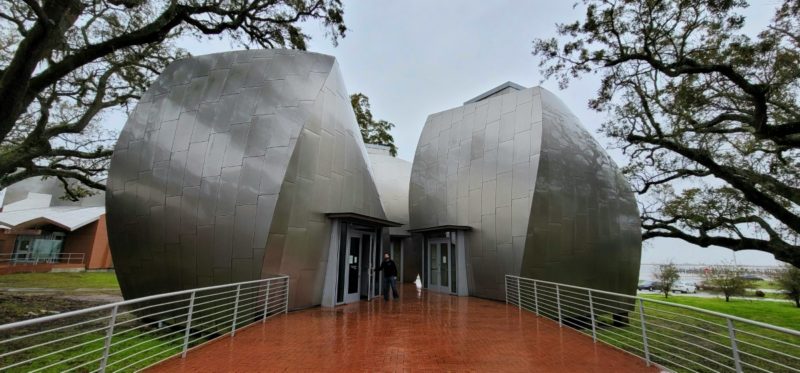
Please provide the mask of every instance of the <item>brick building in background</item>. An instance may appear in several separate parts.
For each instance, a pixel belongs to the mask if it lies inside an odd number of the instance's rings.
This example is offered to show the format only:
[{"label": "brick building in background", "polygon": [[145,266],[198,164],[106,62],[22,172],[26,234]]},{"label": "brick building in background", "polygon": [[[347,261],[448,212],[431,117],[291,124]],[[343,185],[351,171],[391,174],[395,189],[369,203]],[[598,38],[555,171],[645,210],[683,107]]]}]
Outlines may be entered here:
[{"label": "brick building in background", "polygon": [[103,192],[76,202],[65,200],[61,183],[55,179],[47,179],[31,178],[13,185],[0,192],[0,274],[27,272],[47,272],[57,270],[92,270],[113,268],[106,229],[105,212],[105,196]]}]

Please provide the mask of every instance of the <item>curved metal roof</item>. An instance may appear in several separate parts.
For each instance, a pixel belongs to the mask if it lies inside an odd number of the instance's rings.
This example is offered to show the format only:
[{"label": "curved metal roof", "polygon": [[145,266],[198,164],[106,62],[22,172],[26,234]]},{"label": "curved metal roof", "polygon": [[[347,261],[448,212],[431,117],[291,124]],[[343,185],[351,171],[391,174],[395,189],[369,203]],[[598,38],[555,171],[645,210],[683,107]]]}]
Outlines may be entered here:
[{"label": "curved metal roof", "polygon": [[387,219],[403,224],[403,226],[390,228],[390,235],[410,235],[407,231],[409,219],[408,198],[410,177],[412,164],[407,161],[391,156],[384,147],[373,145],[367,145],[373,176]]}]

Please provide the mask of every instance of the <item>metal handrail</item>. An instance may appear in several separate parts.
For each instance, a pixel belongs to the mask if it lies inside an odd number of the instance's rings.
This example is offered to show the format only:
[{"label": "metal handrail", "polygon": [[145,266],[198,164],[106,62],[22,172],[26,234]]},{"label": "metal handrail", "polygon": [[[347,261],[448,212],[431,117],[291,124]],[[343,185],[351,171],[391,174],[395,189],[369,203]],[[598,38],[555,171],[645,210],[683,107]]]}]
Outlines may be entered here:
[{"label": "metal handrail", "polygon": [[592,293],[611,295],[617,297],[622,297],[630,299],[640,299],[649,302],[657,303],[668,306],[686,309],[710,315],[731,319],[731,320],[745,323],[800,337],[800,331],[795,330],[744,318],[687,305],[679,304],[653,299],[645,298],[595,289],[539,280],[530,279],[512,275],[506,275],[506,277],[524,279],[553,285],[557,285],[569,288],[588,291],[592,291]]},{"label": "metal handrail", "polygon": [[20,264],[26,264],[53,263],[80,264],[85,264],[85,253],[60,253],[42,256],[27,253],[23,254],[19,253],[2,253],[0,256],[0,262],[7,262],[13,265]]},{"label": "metal handrail", "polygon": [[225,335],[235,335],[236,331],[258,321],[264,322],[272,316],[288,312],[289,282],[288,275],[271,278],[185,290],[149,296],[1,325],[0,330],[6,338],[0,340],[0,370],[19,369],[27,371],[58,370],[62,371],[85,370],[104,372],[113,365],[116,370],[141,369],[177,355],[185,357],[188,350]]},{"label": "metal handrail", "polygon": [[[730,369],[737,372],[750,371],[788,371],[800,372],[800,331],[690,306],[625,294],[511,275],[507,275],[505,281],[506,303],[555,320],[562,326],[568,326],[592,337],[595,342],[601,341],[641,357],[648,365],[657,364],[663,368],[685,371]],[[759,334],[766,332],[771,335]]]}]

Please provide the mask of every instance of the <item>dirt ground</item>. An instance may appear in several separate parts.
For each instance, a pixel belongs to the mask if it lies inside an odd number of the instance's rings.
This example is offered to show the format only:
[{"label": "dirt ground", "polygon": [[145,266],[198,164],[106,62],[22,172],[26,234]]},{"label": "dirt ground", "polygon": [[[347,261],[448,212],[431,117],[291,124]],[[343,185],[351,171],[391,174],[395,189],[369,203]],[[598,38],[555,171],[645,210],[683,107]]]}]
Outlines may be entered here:
[{"label": "dirt ground", "polygon": [[0,289],[0,324],[2,324],[34,318],[115,302],[123,300],[119,292],[90,290],[63,292],[46,289]]}]

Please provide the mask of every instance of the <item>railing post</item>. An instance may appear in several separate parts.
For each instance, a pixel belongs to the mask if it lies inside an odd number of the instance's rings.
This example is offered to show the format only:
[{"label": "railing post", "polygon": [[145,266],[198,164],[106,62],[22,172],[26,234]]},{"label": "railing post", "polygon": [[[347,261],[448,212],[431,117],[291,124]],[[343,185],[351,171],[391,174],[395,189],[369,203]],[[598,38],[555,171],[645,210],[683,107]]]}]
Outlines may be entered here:
[{"label": "railing post", "polygon": [[557,283],[555,286],[556,293],[557,307],[558,315],[559,327],[563,326],[562,317],[562,313],[560,301],[560,293],[559,286]]},{"label": "railing post", "polygon": [[517,282],[517,304],[518,308],[522,309],[521,296],[521,279],[518,277],[516,278]]},{"label": "railing post", "polygon": [[241,284],[238,284],[236,290],[236,294],[234,306],[233,318],[232,323],[231,336],[235,336],[236,324],[238,313],[239,300],[240,298]]},{"label": "railing post", "polygon": [[735,367],[737,373],[741,373],[742,371],[741,363],[739,354],[735,332],[731,318],[726,318],[729,335]]},{"label": "railing post", "polygon": [[506,274],[504,282],[505,290],[505,302],[507,306],[508,304],[508,286],[509,276],[507,275]]},{"label": "railing post", "polygon": [[537,281],[535,280],[533,281],[534,291],[534,301],[535,313],[538,317],[539,313],[538,296],[538,292]]},{"label": "railing post", "polygon": [[190,296],[190,300],[189,307],[187,313],[187,319],[185,331],[183,344],[181,357],[185,358],[187,353],[190,333],[191,324],[193,316],[193,311],[196,291],[193,291]]},{"label": "railing post", "polygon": [[100,363],[99,372],[103,373],[105,371],[109,354],[111,342],[113,335],[118,308],[116,304],[112,309],[110,318],[106,337],[104,342],[104,346],[103,355]]},{"label": "railing post", "polygon": [[284,314],[288,314],[289,291],[290,280],[287,276],[286,278],[286,290],[284,306]]},{"label": "railing post", "polygon": [[640,315],[642,332],[643,342],[643,348],[646,362],[647,366],[650,366],[651,362],[650,358],[648,341],[646,331],[646,321],[645,316],[643,299],[639,298],[639,311]]},{"label": "railing post", "polygon": [[595,314],[593,304],[593,299],[591,290],[588,291],[589,300],[589,304],[591,323],[593,341],[596,343],[597,339]]},{"label": "railing post", "polygon": [[265,297],[264,301],[265,303],[262,318],[262,322],[263,324],[266,320],[268,312],[269,299],[270,287],[272,280],[270,279],[271,280],[267,280],[267,286],[265,292]]}]

